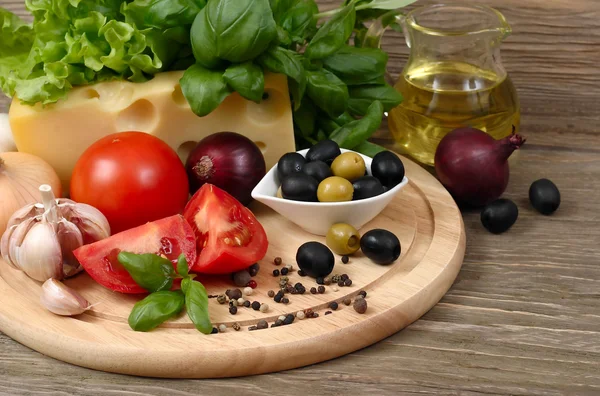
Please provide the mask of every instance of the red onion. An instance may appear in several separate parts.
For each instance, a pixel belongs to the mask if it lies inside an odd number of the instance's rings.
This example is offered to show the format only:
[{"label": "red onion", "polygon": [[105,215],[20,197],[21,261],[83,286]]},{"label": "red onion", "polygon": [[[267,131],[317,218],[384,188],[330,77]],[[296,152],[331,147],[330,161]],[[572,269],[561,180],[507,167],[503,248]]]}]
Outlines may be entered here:
[{"label": "red onion", "polygon": [[453,196],[458,201],[476,206],[481,206],[491,202],[500,197],[507,187],[509,176],[509,166],[507,161],[511,154],[524,143],[525,139],[514,133],[514,127],[512,135],[500,140],[495,140],[491,136],[480,130],[472,128],[460,128],[451,132],[442,139],[435,154],[435,167],[438,178]]},{"label": "red onion", "polygon": [[266,173],[266,164],[261,151],[253,141],[242,135],[231,132],[220,132],[208,136],[200,141],[196,147],[189,155],[186,167],[192,195],[205,183],[210,183],[224,190],[233,196],[245,206],[252,201],[251,192]]}]

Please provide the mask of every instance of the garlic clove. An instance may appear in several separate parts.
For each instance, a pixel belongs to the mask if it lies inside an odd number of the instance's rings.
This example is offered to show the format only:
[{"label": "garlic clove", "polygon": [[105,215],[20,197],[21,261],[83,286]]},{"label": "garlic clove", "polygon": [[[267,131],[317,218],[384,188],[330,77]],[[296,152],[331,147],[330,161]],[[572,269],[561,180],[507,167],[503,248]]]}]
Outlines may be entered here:
[{"label": "garlic clove", "polygon": [[24,239],[29,231],[36,223],[36,218],[28,218],[20,224],[16,226],[11,227],[13,230],[11,234],[8,243],[8,247],[6,259],[3,254],[3,258],[11,263],[15,268],[22,270],[19,264],[18,259],[18,254]]},{"label": "garlic clove", "polygon": [[78,203],[72,208],[69,220],[79,228],[83,236],[84,245],[91,243],[110,237],[110,227],[107,219],[99,210],[90,205]]},{"label": "garlic clove", "polygon": [[62,266],[63,264],[61,247],[54,228],[52,224],[45,222],[41,222],[34,225],[27,233],[20,247],[17,252],[16,263],[27,275],[36,280],[43,282],[50,278],[63,279],[63,274]]},{"label": "garlic clove", "polygon": [[56,279],[49,279],[43,283],[40,299],[42,305],[51,312],[58,315],[67,316],[78,315],[84,312],[90,308],[90,305],[87,300],[74,290],[68,287]]},{"label": "garlic clove", "polygon": [[83,239],[82,234],[76,225],[63,219],[58,222],[56,234],[62,251],[63,271],[64,277],[69,277],[78,273],[83,269],[78,261],[72,252],[83,245]]},{"label": "garlic clove", "polygon": [[15,265],[10,258],[10,253],[9,255],[10,247],[10,239],[16,227],[17,226],[13,226],[6,229],[2,236],[0,240],[0,257],[15,269],[19,269]]},{"label": "garlic clove", "polygon": [[31,204],[23,207],[14,212],[9,220],[7,225],[7,229],[15,225],[17,225],[30,218],[35,217],[43,213],[43,207],[38,204]]}]

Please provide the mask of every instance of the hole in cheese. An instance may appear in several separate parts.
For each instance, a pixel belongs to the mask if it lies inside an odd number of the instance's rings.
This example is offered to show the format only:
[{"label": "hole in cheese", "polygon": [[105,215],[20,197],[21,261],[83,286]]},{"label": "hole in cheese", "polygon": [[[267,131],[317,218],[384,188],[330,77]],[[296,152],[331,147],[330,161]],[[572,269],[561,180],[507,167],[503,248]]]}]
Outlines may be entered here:
[{"label": "hole in cheese", "polygon": [[263,156],[266,152],[266,150],[267,148],[265,143],[261,141],[255,141],[254,143],[256,144],[263,154]]},{"label": "hole in cheese", "polygon": [[[289,104],[289,100],[286,101],[283,93],[278,90],[272,89],[266,89],[263,97],[267,97],[259,103],[248,101],[247,106],[247,111],[246,113],[249,120],[255,124],[260,125],[271,124],[277,121],[286,114]],[[286,92],[285,95],[289,95]]]},{"label": "hole in cheese", "polygon": [[118,114],[116,121],[116,126],[117,132],[130,131],[138,131],[152,133],[158,122],[159,116],[155,107],[151,102],[145,99],[140,99],[135,102]]},{"label": "hole in cheese", "polygon": [[189,107],[189,105],[182,92],[181,85],[177,84],[174,89],[172,93],[172,100],[179,106]]},{"label": "hole in cheese", "polygon": [[198,142],[192,141],[186,141],[179,146],[177,150],[177,153],[180,158],[184,164],[187,162],[187,159],[192,150],[196,147],[197,143]]},{"label": "hole in cheese", "polygon": [[100,94],[94,89],[89,89],[85,90],[84,94],[87,99],[91,99],[100,98]]}]

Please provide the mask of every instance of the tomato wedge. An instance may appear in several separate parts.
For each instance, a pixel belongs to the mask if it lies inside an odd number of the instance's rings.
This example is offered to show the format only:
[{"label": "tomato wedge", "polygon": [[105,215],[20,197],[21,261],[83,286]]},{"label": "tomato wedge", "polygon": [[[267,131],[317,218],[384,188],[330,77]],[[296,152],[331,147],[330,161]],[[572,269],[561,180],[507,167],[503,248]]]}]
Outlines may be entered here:
[{"label": "tomato wedge", "polygon": [[268,240],[264,229],[250,210],[245,207],[228,193],[211,184],[204,184],[194,195],[184,210],[184,216],[195,232],[198,257],[192,268],[195,272],[211,274],[225,274],[235,272],[246,268],[265,257],[268,246]]},{"label": "tomato wedge", "polygon": [[172,261],[175,268],[179,254],[183,253],[191,267],[196,259],[196,246],[194,232],[190,226],[181,215],[175,215],[134,228],[114,235],[108,238],[79,248],[74,251],[74,255],[89,275],[97,282],[105,287],[118,292],[131,294],[136,293],[147,293],[147,291],[136,284],[125,268],[121,265],[117,258],[118,254],[123,251],[139,254],[146,253],[162,254]]}]

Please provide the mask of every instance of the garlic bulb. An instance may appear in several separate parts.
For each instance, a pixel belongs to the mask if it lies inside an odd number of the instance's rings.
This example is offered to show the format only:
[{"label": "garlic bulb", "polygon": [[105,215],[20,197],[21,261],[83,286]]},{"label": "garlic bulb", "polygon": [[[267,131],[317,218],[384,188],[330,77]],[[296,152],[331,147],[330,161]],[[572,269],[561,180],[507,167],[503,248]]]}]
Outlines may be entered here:
[{"label": "garlic bulb", "polygon": [[73,255],[73,251],[83,245],[95,242],[110,236],[110,229],[107,219],[101,212],[89,205],[77,203],[68,199],[55,199],[50,185],[43,185],[39,188],[44,202],[25,206],[14,213],[8,223],[7,228],[0,241],[0,252],[4,260],[14,267],[23,271],[32,278],[42,282],[51,278],[62,279],[76,274],[82,270],[81,266]]},{"label": "garlic bulb", "polygon": [[55,279],[49,279],[43,283],[40,299],[42,305],[51,312],[58,315],[69,316],[81,314],[90,308],[90,304],[82,296],[59,281]]}]

